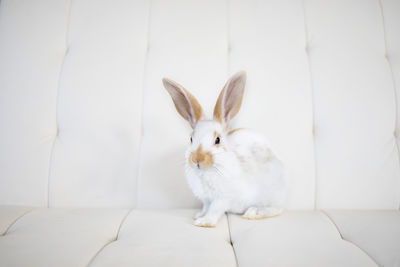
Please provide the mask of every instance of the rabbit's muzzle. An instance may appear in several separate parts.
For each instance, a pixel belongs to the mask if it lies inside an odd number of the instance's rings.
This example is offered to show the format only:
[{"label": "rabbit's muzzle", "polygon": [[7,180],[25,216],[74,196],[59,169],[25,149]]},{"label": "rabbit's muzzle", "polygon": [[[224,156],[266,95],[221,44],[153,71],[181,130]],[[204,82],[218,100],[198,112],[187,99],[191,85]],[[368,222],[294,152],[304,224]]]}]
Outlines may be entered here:
[{"label": "rabbit's muzzle", "polygon": [[191,152],[189,159],[189,161],[193,167],[195,167],[199,169],[202,168],[208,168],[212,166],[214,162],[213,156],[210,152],[202,150],[202,145],[199,145],[199,146],[195,151]]}]

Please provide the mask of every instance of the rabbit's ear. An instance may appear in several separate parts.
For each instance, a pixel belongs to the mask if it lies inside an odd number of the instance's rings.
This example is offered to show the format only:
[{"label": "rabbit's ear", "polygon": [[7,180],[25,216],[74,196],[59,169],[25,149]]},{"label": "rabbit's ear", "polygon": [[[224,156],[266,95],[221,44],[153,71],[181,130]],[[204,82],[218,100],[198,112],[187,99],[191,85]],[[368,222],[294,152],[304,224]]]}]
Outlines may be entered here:
[{"label": "rabbit's ear", "polygon": [[214,110],[214,118],[228,129],[230,120],[237,114],[241,106],[242,101],[243,97],[246,80],[246,71],[240,71],[235,74],[228,80],[220,94],[216,103]]},{"label": "rabbit's ear", "polygon": [[167,78],[163,78],[163,84],[165,88],[169,93],[174,103],[177,110],[181,116],[189,122],[192,128],[194,128],[197,122],[202,118],[203,114],[202,108],[196,98],[188,91],[184,87],[177,83]]}]

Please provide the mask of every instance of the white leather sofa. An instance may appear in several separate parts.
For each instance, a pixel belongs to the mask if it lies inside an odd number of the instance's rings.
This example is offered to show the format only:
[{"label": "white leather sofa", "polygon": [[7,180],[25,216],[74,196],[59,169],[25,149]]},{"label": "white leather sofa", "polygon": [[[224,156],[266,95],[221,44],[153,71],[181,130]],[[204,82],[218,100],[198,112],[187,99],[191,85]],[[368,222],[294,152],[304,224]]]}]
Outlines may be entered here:
[{"label": "white leather sofa", "polygon": [[[400,159],[399,155],[400,39],[400,0],[290,0],[260,1],[254,0],[150,1],[128,0],[0,0],[0,266],[80,267],[119,266],[400,266]],[[184,150],[189,142],[190,127],[178,114],[160,79],[165,76],[176,80],[192,92],[210,114],[220,89],[231,74],[242,69],[247,71],[248,79],[243,106],[232,126],[255,128],[265,133],[285,165],[288,194],[287,210],[282,216],[256,221],[245,220],[238,215],[227,215],[213,228],[193,227],[192,216],[200,206],[187,187],[183,173]]]}]

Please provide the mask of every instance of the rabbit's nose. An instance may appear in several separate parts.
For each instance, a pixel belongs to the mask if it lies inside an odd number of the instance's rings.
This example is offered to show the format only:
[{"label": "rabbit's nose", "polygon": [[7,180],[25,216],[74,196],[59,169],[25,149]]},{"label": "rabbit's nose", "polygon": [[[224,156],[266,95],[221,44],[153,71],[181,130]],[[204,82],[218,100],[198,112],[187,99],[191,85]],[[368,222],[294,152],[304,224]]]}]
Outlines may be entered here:
[{"label": "rabbit's nose", "polygon": [[192,161],[195,166],[199,169],[201,168],[201,161],[197,158],[199,157],[192,157]]},{"label": "rabbit's nose", "polygon": [[191,153],[190,159],[195,166],[200,169],[201,168],[208,168],[212,166],[214,161],[213,162],[213,157],[211,153],[203,150],[201,144],[196,150]]}]

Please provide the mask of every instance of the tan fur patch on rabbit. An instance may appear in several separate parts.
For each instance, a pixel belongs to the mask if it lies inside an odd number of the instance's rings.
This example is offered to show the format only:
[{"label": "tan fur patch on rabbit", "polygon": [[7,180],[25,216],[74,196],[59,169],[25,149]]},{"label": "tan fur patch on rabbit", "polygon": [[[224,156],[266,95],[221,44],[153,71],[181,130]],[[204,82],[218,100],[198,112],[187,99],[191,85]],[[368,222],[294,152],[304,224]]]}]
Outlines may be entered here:
[{"label": "tan fur patch on rabbit", "polygon": [[270,161],[272,154],[271,150],[269,148],[261,147],[253,147],[252,149],[252,153],[257,162],[262,163],[260,164],[265,164],[269,161]]},{"label": "tan fur patch on rabbit", "polygon": [[228,132],[228,135],[230,135],[238,131],[243,130],[243,128],[238,128],[234,129]]},{"label": "tan fur patch on rabbit", "polygon": [[182,89],[184,89],[187,96],[188,97],[193,109],[194,113],[194,114],[196,121],[200,120],[202,118],[203,112],[201,106],[195,97],[189,92],[184,88]]},{"label": "tan fur patch on rabbit", "polygon": [[204,166],[202,167],[208,168],[212,166],[214,162],[213,156],[210,152],[206,151],[203,150],[202,145],[200,145],[195,151],[191,153],[190,157],[191,161],[195,164],[200,163]]}]

